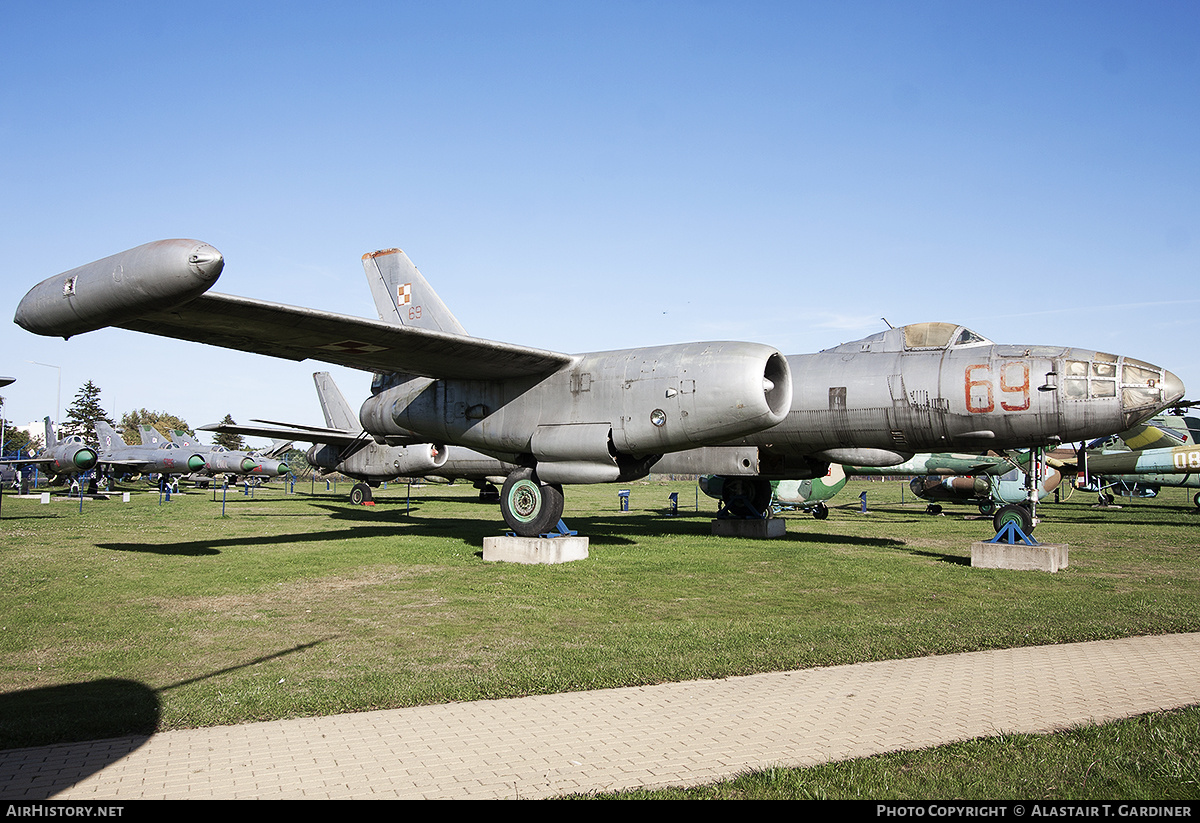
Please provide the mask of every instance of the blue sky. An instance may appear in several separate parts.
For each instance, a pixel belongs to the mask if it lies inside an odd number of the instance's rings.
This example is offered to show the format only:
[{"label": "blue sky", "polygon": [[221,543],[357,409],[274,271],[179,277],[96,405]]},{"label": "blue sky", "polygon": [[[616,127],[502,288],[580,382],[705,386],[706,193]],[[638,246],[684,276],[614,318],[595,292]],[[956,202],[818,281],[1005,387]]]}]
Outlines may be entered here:
[{"label": "blue sky", "polygon": [[[939,319],[962,323],[999,342],[1074,345],[1138,357],[1171,368],[1200,397],[1195,345],[1200,311],[1200,5],[1193,2],[616,2],[113,3],[52,1],[0,4],[0,226],[8,317],[27,289],[47,276],[167,236],[200,238],[223,251],[226,267],[215,291],[375,317],[359,258],[365,251],[403,247],[472,334],[571,353],[707,339],[754,340],[793,354],[819,350],[899,324]],[[38,337],[0,322],[6,416],[21,424],[53,413],[60,375],[62,408],[91,379],[113,417],[140,407],[176,413],[195,427],[225,416],[322,423],[310,374],[329,369],[355,406],[368,393],[369,375],[311,361],[295,363],[106,329],[66,341]]]}]

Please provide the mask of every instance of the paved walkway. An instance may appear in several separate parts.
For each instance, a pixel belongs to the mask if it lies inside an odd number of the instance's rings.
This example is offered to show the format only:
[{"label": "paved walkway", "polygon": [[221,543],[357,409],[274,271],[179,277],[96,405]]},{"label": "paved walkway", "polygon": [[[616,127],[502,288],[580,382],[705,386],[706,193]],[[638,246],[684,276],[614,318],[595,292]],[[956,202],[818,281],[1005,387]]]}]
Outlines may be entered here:
[{"label": "paved walkway", "polygon": [[4,799],[129,800],[147,798],[543,798],[567,793],[705,783],[760,767],[811,764],[1002,733],[1042,732],[1200,703],[1200,634],[1184,634],[899,660],[702,681],[373,712],[163,733],[154,736],[0,751],[0,796]]}]

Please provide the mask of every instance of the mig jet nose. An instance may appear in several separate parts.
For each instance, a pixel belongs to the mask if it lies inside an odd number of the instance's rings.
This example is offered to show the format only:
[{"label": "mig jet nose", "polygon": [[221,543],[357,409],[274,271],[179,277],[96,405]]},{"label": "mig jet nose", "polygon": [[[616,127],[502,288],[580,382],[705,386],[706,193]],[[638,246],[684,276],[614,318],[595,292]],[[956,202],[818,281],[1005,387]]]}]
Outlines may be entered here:
[{"label": "mig jet nose", "polygon": [[85,471],[89,470],[95,466],[98,460],[96,452],[89,448],[81,448],[74,454],[73,461],[76,467],[81,471]]}]

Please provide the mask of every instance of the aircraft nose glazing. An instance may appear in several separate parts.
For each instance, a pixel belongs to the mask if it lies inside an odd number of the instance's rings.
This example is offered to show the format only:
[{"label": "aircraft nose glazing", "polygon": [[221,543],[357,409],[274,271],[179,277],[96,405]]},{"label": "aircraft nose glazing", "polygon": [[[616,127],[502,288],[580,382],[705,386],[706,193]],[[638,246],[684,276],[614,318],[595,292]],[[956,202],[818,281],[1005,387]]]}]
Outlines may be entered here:
[{"label": "aircraft nose glazing", "polygon": [[1169,371],[1164,370],[1163,377],[1162,386],[1164,397],[1168,405],[1177,402],[1183,398],[1186,390],[1181,379]]},{"label": "aircraft nose glazing", "polygon": [[1126,427],[1142,422],[1160,410],[1182,399],[1185,389],[1182,381],[1170,371],[1139,361],[1126,358],[1122,368],[1121,409]]}]

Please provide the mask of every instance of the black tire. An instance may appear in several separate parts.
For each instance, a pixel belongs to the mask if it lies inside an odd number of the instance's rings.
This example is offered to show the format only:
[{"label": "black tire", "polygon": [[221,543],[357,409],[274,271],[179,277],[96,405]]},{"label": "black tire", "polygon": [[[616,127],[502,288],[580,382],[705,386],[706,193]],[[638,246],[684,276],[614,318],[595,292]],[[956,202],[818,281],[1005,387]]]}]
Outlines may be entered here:
[{"label": "black tire", "polygon": [[364,505],[368,502],[374,501],[370,486],[365,483],[356,483],[352,488],[350,495],[350,500],[353,505]]},{"label": "black tire", "polygon": [[1009,522],[1013,523],[1027,536],[1031,534],[1033,527],[1033,520],[1031,512],[1026,506],[1018,504],[1010,504],[1002,507],[996,512],[993,518],[993,524],[998,534]]},{"label": "black tire", "polygon": [[726,511],[732,516],[745,518],[764,517],[770,508],[773,492],[770,481],[757,477],[725,476],[722,483],[722,502]]},{"label": "black tire", "polygon": [[1194,503],[1198,509],[1200,507],[1200,492],[1198,492],[1193,498]]},{"label": "black tire", "polygon": [[932,503],[927,505],[926,512],[927,514],[935,516],[941,514],[943,510],[941,504]]},{"label": "black tire", "polygon": [[500,505],[505,522],[513,532],[522,537],[532,537],[551,532],[560,522],[564,506],[564,497],[561,485],[540,483],[531,469],[520,469],[507,477],[500,494]]},{"label": "black tire", "polygon": [[829,508],[823,503],[819,503],[814,509],[813,514],[814,518],[820,520],[828,519],[829,513]]},{"label": "black tire", "polygon": [[988,499],[980,502],[978,507],[981,514],[985,516],[996,512],[996,504],[994,500]]}]

